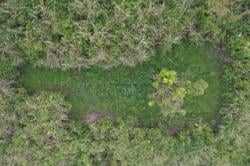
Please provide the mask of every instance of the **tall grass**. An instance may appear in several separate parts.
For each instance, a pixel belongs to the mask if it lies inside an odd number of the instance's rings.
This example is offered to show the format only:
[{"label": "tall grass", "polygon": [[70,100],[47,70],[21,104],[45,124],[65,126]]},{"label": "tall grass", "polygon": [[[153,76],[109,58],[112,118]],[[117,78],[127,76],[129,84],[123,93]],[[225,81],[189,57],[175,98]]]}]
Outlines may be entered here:
[{"label": "tall grass", "polygon": [[11,37],[16,41],[7,43],[13,48],[21,49],[25,58],[34,62],[39,65],[43,65],[52,68],[63,68],[63,69],[84,67],[96,64],[101,64],[107,66],[112,66],[118,64],[123,64],[133,66],[149,57],[149,50],[155,46],[165,44],[167,48],[171,48],[173,43],[178,43],[182,37],[184,31],[190,26],[195,13],[190,9],[191,1],[176,0],[164,1],[139,0],[127,1],[117,0],[113,1],[93,0],[80,0],[60,1],[52,0],[48,1],[40,0],[10,0],[2,2],[0,17],[4,26],[2,35],[5,36],[4,41]]}]

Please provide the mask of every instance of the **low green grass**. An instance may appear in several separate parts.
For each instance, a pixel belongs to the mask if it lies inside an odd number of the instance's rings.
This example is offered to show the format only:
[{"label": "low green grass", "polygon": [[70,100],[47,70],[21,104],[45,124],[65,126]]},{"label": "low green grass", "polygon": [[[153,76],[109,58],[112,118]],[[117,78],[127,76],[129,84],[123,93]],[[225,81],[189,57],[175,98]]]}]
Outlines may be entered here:
[{"label": "low green grass", "polygon": [[133,68],[124,66],[119,66],[108,69],[104,69],[99,67],[94,67],[87,69],[66,71],[54,70],[43,68],[35,68],[31,65],[27,65],[23,68],[19,79],[23,86],[31,93],[42,91],[55,91],[60,92],[65,95],[67,100],[72,104],[72,112],[71,117],[77,119],[82,119],[87,113],[97,111],[110,111],[127,118],[128,115],[137,117],[146,124],[150,124],[154,122],[159,113],[159,108],[148,108],[149,95],[153,92],[151,76],[158,73],[163,68],[176,70],[179,75],[179,77],[193,81],[200,79],[204,79],[208,82],[209,86],[204,96],[194,97],[188,97],[185,99],[184,108],[187,112],[188,119],[202,119],[208,122],[212,120],[215,113],[220,107],[222,93],[225,88],[221,80],[222,70],[222,66],[219,62],[216,50],[208,44],[202,44],[198,46],[194,45],[183,44],[173,49],[173,52],[166,52],[160,49],[153,54],[157,54],[147,61],[140,64]]}]

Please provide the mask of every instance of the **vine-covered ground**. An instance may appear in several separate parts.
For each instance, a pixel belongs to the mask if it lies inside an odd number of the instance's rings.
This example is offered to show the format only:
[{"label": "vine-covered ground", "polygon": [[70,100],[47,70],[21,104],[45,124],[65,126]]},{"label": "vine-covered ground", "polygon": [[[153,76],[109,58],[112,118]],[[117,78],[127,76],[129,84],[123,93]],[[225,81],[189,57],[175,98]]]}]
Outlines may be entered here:
[{"label": "vine-covered ground", "polygon": [[138,117],[143,123],[150,124],[156,120],[160,110],[156,107],[148,107],[149,95],[153,93],[152,81],[151,79],[153,75],[158,73],[163,68],[175,70],[180,77],[186,80],[194,81],[199,79],[203,79],[207,81],[209,86],[204,95],[199,97],[189,96],[185,99],[184,108],[188,115],[188,119],[202,119],[207,122],[211,121],[220,107],[220,103],[225,85],[221,82],[222,72],[222,65],[218,59],[218,54],[215,48],[208,44],[190,45],[186,43],[175,48],[171,52],[160,49],[154,52],[155,56],[148,60],[139,64],[135,67],[118,66],[110,69],[105,69],[98,67],[92,67],[88,69],[64,71],[41,68],[35,68],[30,65],[24,67],[20,76],[20,80],[24,86],[31,94],[40,91],[60,91],[72,105],[72,113],[71,117],[81,119],[89,112],[114,112],[125,117],[129,115]]}]

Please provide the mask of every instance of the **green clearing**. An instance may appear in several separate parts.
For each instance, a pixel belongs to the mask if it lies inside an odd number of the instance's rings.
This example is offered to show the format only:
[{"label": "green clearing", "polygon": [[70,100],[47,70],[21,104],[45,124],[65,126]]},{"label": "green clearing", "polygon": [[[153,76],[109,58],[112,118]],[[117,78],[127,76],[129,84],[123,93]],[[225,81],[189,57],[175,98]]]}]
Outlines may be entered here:
[{"label": "green clearing", "polygon": [[204,79],[208,82],[209,86],[204,96],[196,97],[188,97],[185,99],[184,108],[187,112],[187,119],[202,119],[207,122],[213,119],[215,112],[219,110],[221,101],[221,95],[226,86],[221,82],[222,68],[222,64],[219,63],[216,49],[208,44],[192,45],[185,44],[175,47],[172,52],[168,52],[161,49],[157,49],[161,51],[155,51],[151,59],[138,65],[134,68],[122,66],[114,67],[110,69],[105,69],[98,67],[94,67],[86,69],[66,71],[46,69],[47,68],[35,68],[31,65],[27,65],[23,68],[19,79],[24,87],[31,93],[42,91],[60,91],[72,105],[72,117],[76,119],[82,119],[87,113],[97,111],[112,111],[124,117],[128,115],[135,116],[147,124],[153,123],[157,119],[159,108],[151,108],[148,106],[149,96],[153,91],[150,78],[153,74],[157,74],[162,68],[176,70],[179,77],[193,81],[200,79]]}]

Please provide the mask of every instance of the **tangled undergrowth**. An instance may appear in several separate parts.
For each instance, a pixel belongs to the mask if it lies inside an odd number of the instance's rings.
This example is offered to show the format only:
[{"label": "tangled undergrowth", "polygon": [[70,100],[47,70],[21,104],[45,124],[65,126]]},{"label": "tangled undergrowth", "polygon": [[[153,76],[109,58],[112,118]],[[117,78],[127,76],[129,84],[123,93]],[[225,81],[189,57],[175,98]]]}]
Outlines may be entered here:
[{"label": "tangled undergrowth", "polygon": [[[213,39],[215,34],[220,32],[207,33],[211,23],[202,23],[202,27],[197,27],[198,16],[205,15],[197,5],[198,4],[191,1],[173,0],[165,2],[160,0],[152,1],[137,0],[126,2],[128,1],[78,0],[47,1],[11,0],[2,2],[0,14],[0,21],[3,23],[1,37],[3,42],[1,42],[2,48],[7,53],[18,55],[17,64],[22,63],[21,57],[29,60],[36,65],[46,66],[50,68],[59,68],[64,69],[85,67],[97,64],[107,67],[113,66],[119,64],[133,66],[139,62],[146,60],[150,55],[150,49],[155,46],[160,45],[164,43],[165,48],[170,50],[172,45],[179,42],[188,34],[194,38],[200,38],[204,39],[208,36]],[[198,10],[191,10],[194,6]]]},{"label": "tangled undergrowth", "polygon": [[[250,127],[250,104],[249,100],[250,96],[250,39],[249,10],[250,4],[248,0],[203,0],[199,1],[173,0],[168,1],[160,0],[138,0],[134,1],[112,0],[105,1],[101,0],[64,0],[60,1],[52,0],[2,0],[0,10],[0,137],[0,165],[144,165],[232,165],[247,166],[250,162]],[[67,69],[86,67],[93,65],[108,67],[120,64],[130,64],[134,65],[150,57],[156,46],[169,50],[176,44],[184,40],[199,43],[204,40],[220,46],[220,58],[224,63],[222,72],[226,90],[223,94],[223,102],[216,121],[212,124],[200,122],[177,125],[166,123],[159,118],[157,124],[150,126],[143,126],[135,116],[129,116],[125,119],[120,117],[109,120],[99,120],[88,126],[73,120],[69,116],[73,106],[63,94],[57,92],[43,91],[31,93],[18,82],[23,65],[28,64],[50,68]],[[204,80],[210,84],[205,93],[212,87],[208,80]],[[193,60],[184,58],[183,63]],[[91,66],[90,70],[94,70]]]}]

